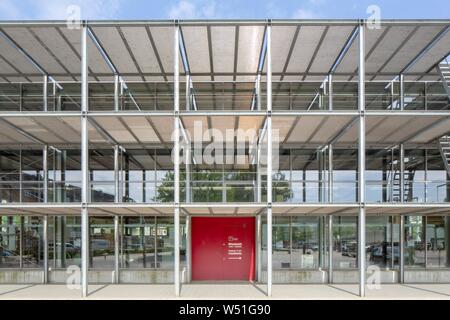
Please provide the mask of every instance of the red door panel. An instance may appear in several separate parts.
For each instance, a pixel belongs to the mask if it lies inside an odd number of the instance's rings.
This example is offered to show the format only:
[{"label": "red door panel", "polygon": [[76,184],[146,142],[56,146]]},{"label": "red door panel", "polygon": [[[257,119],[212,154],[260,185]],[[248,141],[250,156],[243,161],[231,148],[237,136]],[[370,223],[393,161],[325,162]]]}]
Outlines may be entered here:
[{"label": "red door panel", "polygon": [[255,274],[255,219],[251,217],[192,217],[192,224],[191,245],[192,251],[192,280],[243,280],[250,281],[254,280]]}]

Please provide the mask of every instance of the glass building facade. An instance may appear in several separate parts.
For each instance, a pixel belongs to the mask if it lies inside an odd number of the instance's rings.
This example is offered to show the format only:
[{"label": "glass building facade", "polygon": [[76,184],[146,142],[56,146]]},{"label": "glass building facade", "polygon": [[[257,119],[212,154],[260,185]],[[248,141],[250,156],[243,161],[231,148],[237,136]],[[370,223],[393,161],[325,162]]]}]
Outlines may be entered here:
[{"label": "glass building facade", "polygon": [[[250,280],[266,284],[270,296],[272,283],[360,283],[360,294],[364,296],[365,280],[376,269],[385,283],[446,282],[450,277],[450,92],[444,70],[450,66],[445,58],[450,48],[447,21],[385,21],[379,30],[370,29],[362,21],[272,21],[87,22],[74,29],[61,22],[2,23],[0,30],[0,222],[0,273],[22,284],[18,273],[37,272],[33,283],[64,283],[72,270],[79,271],[84,295],[90,283],[173,283],[177,295],[181,284],[193,282],[199,245],[192,243],[193,217],[254,217],[255,243],[251,252],[255,275]],[[233,228],[225,223],[222,230]]]}]

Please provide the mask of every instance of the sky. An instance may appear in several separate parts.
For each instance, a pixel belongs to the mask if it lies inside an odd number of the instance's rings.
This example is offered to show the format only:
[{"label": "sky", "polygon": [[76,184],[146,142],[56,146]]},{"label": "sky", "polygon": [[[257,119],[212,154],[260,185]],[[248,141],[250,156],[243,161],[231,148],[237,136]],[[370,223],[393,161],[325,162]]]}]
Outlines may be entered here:
[{"label": "sky", "polygon": [[79,12],[82,19],[123,19],[140,20],[163,19],[312,19],[348,19],[369,18],[374,5],[378,6],[381,19],[450,19],[450,0],[444,0],[338,0],[234,0],[0,0],[0,20],[64,20],[69,19]]}]

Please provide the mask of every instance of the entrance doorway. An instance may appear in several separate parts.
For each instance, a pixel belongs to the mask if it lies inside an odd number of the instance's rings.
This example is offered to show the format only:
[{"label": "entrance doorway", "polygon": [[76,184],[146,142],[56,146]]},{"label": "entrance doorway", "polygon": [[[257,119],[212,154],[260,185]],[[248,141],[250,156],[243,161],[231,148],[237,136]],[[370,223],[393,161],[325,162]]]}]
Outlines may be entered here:
[{"label": "entrance doorway", "polygon": [[192,233],[191,237],[192,259],[192,280],[208,280],[213,281],[230,280],[253,281],[255,277],[255,217],[192,217]]}]

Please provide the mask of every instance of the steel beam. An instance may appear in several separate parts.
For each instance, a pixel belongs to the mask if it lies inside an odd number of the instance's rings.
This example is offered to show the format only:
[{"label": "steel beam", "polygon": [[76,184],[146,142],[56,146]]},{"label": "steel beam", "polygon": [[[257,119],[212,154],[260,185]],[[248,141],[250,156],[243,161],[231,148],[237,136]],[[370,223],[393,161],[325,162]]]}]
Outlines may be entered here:
[{"label": "steel beam", "polygon": [[364,35],[365,31],[365,25],[362,20],[359,27],[359,57],[358,92],[359,125],[358,161],[358,201],[360,206],[359,208],[358,231],[358,253],[359,275],[359,295],[364,298],[365,295],[365,276],[366,272],[365,261],[366,257],[365,246],[365,171],[365,91],[365,39]]},{"label": "steel beam", "polygon": [[82,209],[81,210],[81,240],[82,244],[81,257],[81,278],[82,296],[85,297],[88,295],[88,271],[89,249],[89,231],[88,210],[87,205],[89,201],[89,187],[88,152],[89,148],[88,141],[88,120],[87,118],[88,106],[88,49],[87,39],[88,27],[84,22],[81,38],[82,74],[81,92],[82,100],[81,133],[81,169],[82,173],[81,194]]}]

